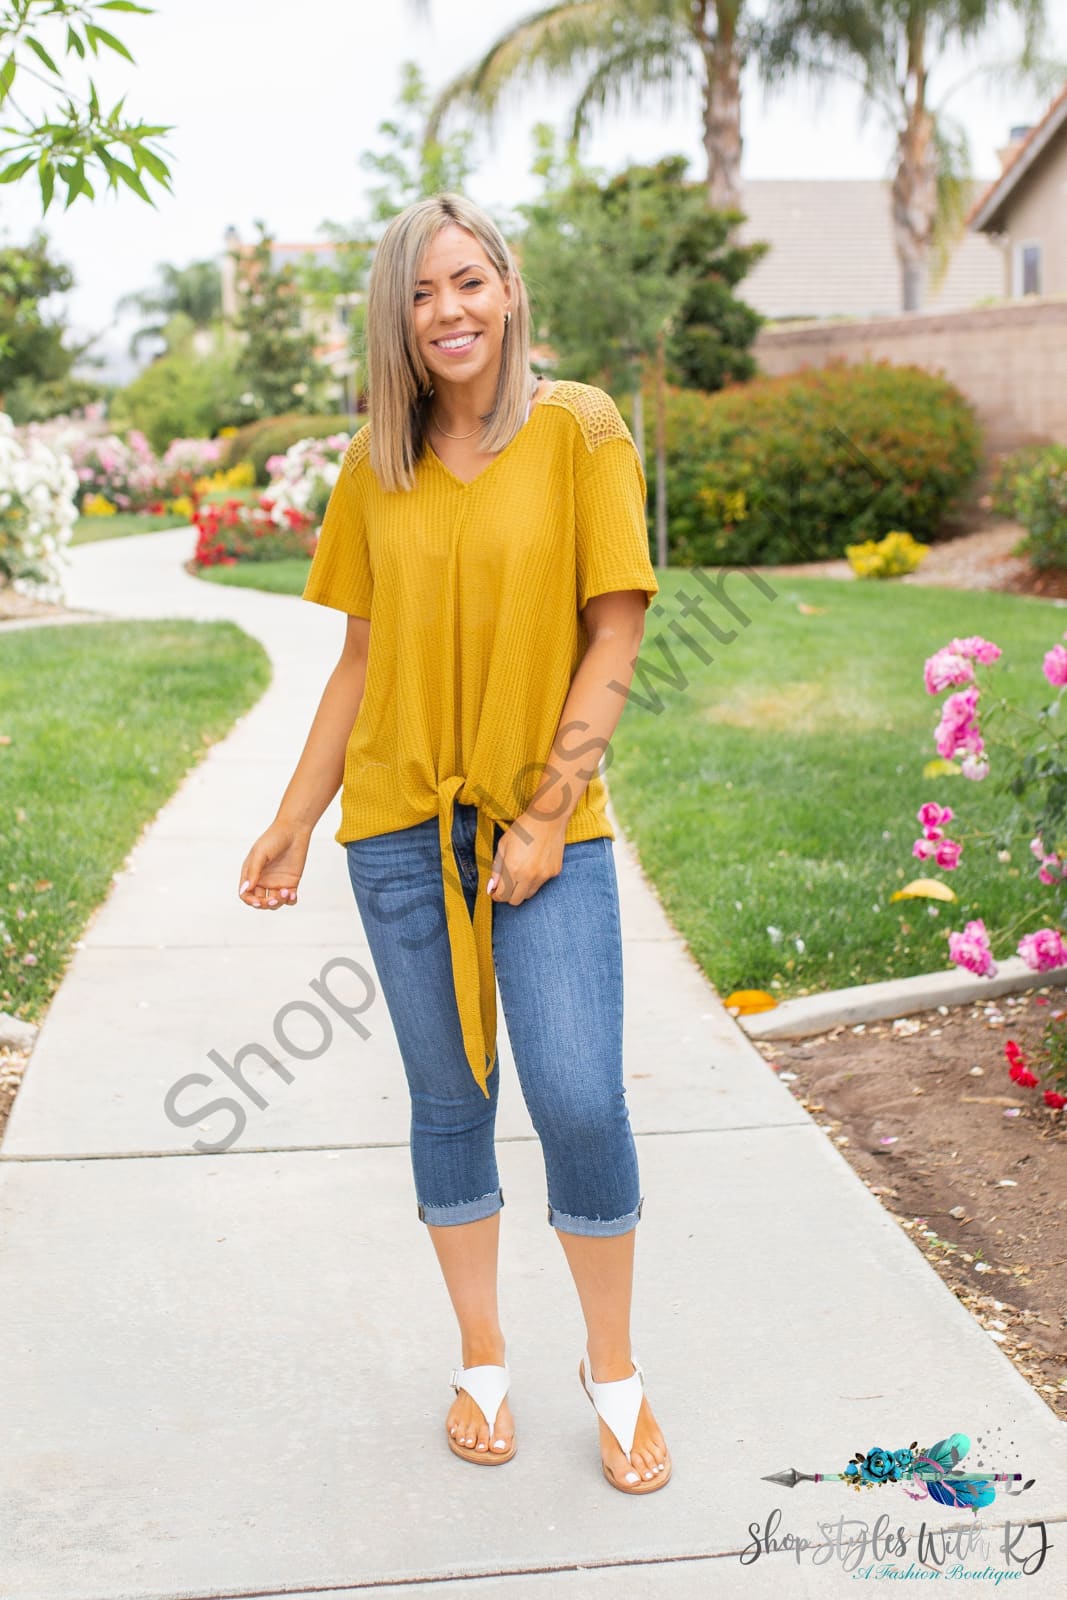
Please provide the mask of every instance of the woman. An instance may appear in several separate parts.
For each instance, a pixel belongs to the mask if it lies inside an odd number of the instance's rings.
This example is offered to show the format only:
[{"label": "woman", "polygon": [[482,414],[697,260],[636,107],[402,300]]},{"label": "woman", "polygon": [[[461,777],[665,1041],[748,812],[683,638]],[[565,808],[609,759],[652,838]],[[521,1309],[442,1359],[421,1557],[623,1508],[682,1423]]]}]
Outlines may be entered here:
[{"label": "woman", "polygon": [[494,1150],[497,980],[521,1088],[545,1156],[549,1213],[576,1282],[588,1338],[578,1375],[599,1416],[603,1476],[624,1493],[648,1493],[669,1481],[671,1462],[629,1347],[634,1235],[643,1202],[622,1071],[622,957],[611,825],[598,764],[620,716],[657,582],[649,559],[640,458],[612,399],[593,385],[535,379],[529,371],[529,309],[523,282],[504,239],[490,218],[461,195],[440,194],[413,204],[390,222],[374,254],[367,304],[370,421],[353,437],[329,501],[303,598],[346,612],[346,639],[275,820],[244,858],[239,896],[257,910],[293,906],[313,827],[342,786],[341,842],[346,848],[351,884],[402,1057],[411,1097],[411,1154],[419,1216],[428,1226],[460,1327],[463,1366],[454,1370],[445,1437],[454,1453],[475,1464],[502,1464],[516,1453],[496,1284],[501,1192]]}]

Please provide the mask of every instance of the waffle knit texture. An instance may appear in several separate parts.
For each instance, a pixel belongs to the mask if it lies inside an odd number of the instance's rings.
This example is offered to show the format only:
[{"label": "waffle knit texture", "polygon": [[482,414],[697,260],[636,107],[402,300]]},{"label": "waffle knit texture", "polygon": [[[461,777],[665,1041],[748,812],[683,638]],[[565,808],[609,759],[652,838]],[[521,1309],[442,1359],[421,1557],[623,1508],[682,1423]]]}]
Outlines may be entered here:
[{"label": "waffle knit texture", "polygon": [[[485,892],[493,860],[493,823],[512,824],[542,790],[537,810],[548,816],[564,792],[551,784],[551,756],[564,703],[589,641],[579,612],[592,596],[610,591],[644,590],[646,609],[659,588],[650,559],[645,513],[646,486],[636,446],[611,396],[595,386],[559,380],[504,449],[468,484],[454,475],[428,445],[416,467],[413,489],[385,493],[371,469],[368,423],[351,440],[330,498],[302,598],[371,620],[365,689],[345,753],[339,844],[439,818],[444,901],[459,1021],[471,1073],[488,1099],[487,1079],[496,1064],[496,985],[492,951],[492,898]],[[474,918],[468,911],[450,839],[455,800],[479,808],[475,846],[478,880]],[[564,843],[614,836],[601,775],[594,771],[566,825]],[[581,730],[562,731],[559,750],[572,754]]]}]

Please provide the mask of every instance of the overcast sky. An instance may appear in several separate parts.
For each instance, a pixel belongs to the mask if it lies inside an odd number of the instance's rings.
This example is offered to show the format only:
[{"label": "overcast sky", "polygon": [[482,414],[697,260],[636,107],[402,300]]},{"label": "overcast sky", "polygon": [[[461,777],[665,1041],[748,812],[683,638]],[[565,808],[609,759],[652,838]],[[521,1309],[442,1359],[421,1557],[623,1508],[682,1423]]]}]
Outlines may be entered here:
[{"label": "overcast sky", "polygon": [[[130,375],[124,352],[132,322],[115,323],[114,304],[122,293],[151,285],[159,262],[180,264],[220,254],[228,223],[249,240],[260,217],[280,241],[314,241],[323,220],[349,221],[361,215],[370,176],[358,165],[360,152],[380,145],[376,127],[393,109],[401,62],[415,59],[434,88],[478,56],[502,27],[535,9],[535,0],[432,0],[432,21],[418,21],[408,0],[298,0],[160,0],[152,17],[111,13],[110,25],[132,50],[136,70],[115,56],[94,65],[105,108],[126,92],[128,116],[175,125],[165,141],[175,189],[152,209],[132,196],[107,193],[93,206],[80,199],[65,214],[56,202],[44,222],[56,253],[73,267],[78,286],[68,299],[71,323],[80,332],[100,332],[113,377]],[[752,72],[743,80],[743,178],[885,177],[892,154],[892,139],[873,115],[861,125],[858,93],[845,82],[821,96],[801,85],[768,99]],[[470,133],[475,170],[467,186],[472,197],[488,206],[507,206],[532,194],[530,129],[538,119],[563,124],[569,98],[566,84],[518,90],[494,128]],[[586,156],[609,170],[676,151],[690,155],[692,176],[704,174],[698,91],[678,91],[672,108],[653,101],[641,115],[630,110],[601,119]],[[947,102],[968,130],[976,174],[989,178],[999,169],[995,152],[1014,123],[1036,121],[1044,106],[1030,93],[977,79]],[[0,191],[0,232],[5,243],[24,243],[41,216],[37,184],[26,181]],[[978,61],[1010,54],[1018,34],[1007,19],[979,53],[946,63],[931,82],[935,102]],[[1051,52],[1067,58],[1067,16],[1056,2]]]}]

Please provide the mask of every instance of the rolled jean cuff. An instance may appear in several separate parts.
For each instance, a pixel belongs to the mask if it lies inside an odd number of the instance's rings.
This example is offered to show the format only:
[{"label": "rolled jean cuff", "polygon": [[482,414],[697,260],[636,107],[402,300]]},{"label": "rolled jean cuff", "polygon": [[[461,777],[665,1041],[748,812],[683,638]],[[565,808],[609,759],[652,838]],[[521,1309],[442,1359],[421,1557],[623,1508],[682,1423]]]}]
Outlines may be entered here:
[{"label": "rolled jean cuff", "polygon": [[498,1188],[472,1200],[455,1204],[437,1205],[426,1205],[418,1202],[418,1215],[421,1221],[437,1226],[457,1224],[481,1220],[500,1210],[504,1203],[502,1189]]},{"label": "rolled jean cuff", "polygon": [[617,1236],[628,1232],[635,1228],[641,1215],[644,1197],[642,1196],[636,1210],[615,1219],[594,1219],[566,1214],[554,1209],[549,1202],[547,1208],[548,1220],[550,1224],[564,1232],[588,1236]]}]

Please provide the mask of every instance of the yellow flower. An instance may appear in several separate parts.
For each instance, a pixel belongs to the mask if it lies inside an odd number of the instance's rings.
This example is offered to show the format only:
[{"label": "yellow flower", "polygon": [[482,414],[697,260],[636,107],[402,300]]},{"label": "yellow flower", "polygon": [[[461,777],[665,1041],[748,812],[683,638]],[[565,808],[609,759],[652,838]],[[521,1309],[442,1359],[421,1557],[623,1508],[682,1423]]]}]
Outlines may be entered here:
[{"label": "yellow flower", "polygon": [[911,534],[902,530],[891,530],[879,541],[868,540],[860,544],[846,545],[845,553],[857,576],[881,578],[900,575],[914,570],[926,556],[930,547],[913,539]]},{"label": "yellow flower", "polygon": [[94,493],[85,498],[82,508],[82,514],[88,516],[110,516],[116,513],[117,507],[102,494]]}]

